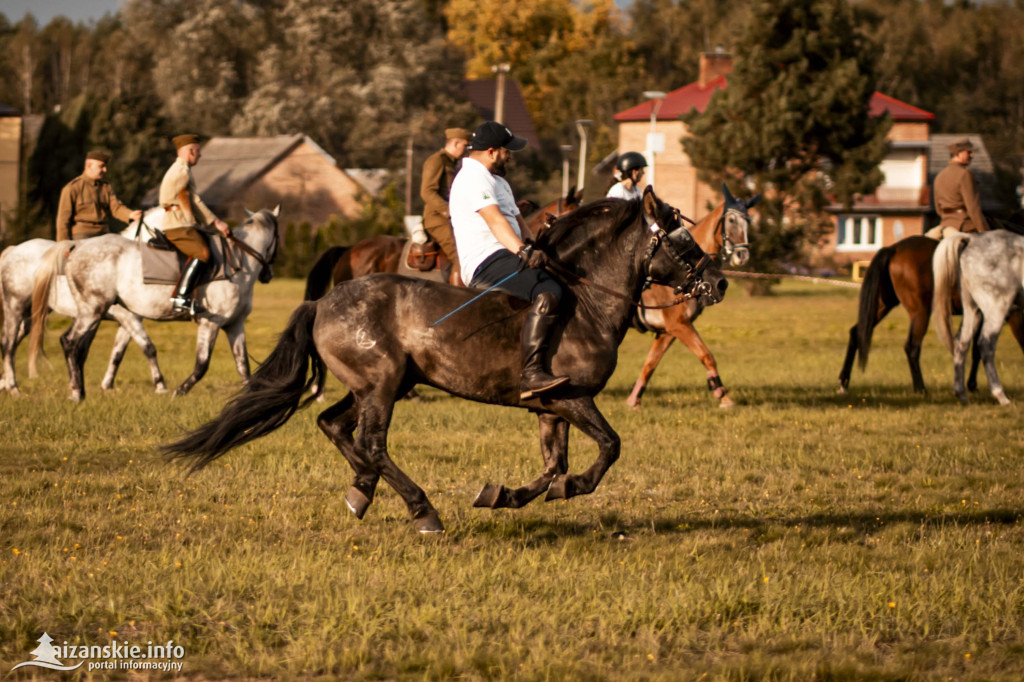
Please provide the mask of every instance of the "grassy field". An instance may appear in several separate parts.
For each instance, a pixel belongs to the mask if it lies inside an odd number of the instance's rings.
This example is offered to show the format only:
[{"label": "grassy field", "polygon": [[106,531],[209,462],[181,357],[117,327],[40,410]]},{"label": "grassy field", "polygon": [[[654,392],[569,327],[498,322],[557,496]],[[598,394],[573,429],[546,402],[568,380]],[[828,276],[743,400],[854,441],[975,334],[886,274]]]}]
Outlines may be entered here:
[{"label": "grassy field", "polygon": [[[630,333],[600,407],[623,439],[623,454],[594,495],[514,510],[474,510],[472,500],[485,481],[519,485],[541,471],[535,420],[529,413],[462,402],[428,389],[422,402],[399,405],[391,433],[391,454],[430,495],[449,531],[440,538],[415,535],[399,498],[385,485],[362,523],[346,511],[342,497],[352,478],[346,463],[314,426],[317,407],[300,413],[275,434],[236,450],[192,478],[155,456],[155,448],[215,415],[239,383],[222,337],[208,376],[185,399],[153,394],[141,353],[130,349],[114,392],[98,390],[113,331],[104,323],[86,370],[88,398],[72,405],[56,334],[67,323],[54,319],[47,346],[52,364],[28,381],[20,353],[23,398],[0,397],[0,675],[14,679],[127,677],[127,672],[59,673],[32,667],[7,672],[30,656],[44,630],[60,645],[163,644],[182,646],[182,678],[260,678],[538,680],[1018,680],[1024,677],[1024,516],[1020,405],[1024,403],[1024,358],[1007,332],[997,360],[1012,406],[1000,409],[984,389],[966,409],[951,396],[952,361],[930,332],[922,354],[928,397],[914,395],[902,350],[908,318],[898,310],[878,328],[869,370],[854,375],[850,394],[837,395],[837,377],[856,308],[856,290],[787,282],[770,298],[747,298],[738,288],[699,321],[738,407],[720,411],[704,386],[704,369],[683,347],[671,349],[637,413],[624,404],[651,338]],[[261,286],[247,332],[252,356],[264,358],[302,291],[298,281]],[[193,365],[194,329],[190,324],[148,324],[170,385],[184,380]],[[574,430],[570,441],[571,467],[580,471],[596,454],[596,448]],[[339,399],[344,389],[333,379],[327,397]]]}]

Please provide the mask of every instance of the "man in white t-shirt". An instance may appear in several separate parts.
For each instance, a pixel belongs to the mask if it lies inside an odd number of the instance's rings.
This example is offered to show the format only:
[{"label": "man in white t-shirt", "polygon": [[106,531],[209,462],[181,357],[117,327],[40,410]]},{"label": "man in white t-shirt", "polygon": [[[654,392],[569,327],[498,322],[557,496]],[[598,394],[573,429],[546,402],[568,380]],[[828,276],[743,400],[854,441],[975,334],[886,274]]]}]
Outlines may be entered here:
[{"label": "man in white t-shirt", "polygon": [[647,162],[644,156],[637,152],[630,151],[621,155],[616,164],[617,176],[621,180],[608,190],[605,197],[627,200],[642,199],[642,192],[638,186],[647,166]]},{"label": "man in white t-shirt", "polygon": [[490,121],[478,127],[471,137],[463,164],[452,185],[449,200],[449,210],[463,278],[471,287],[486,288],[502,282],[496,289],[532,302],[523,326],[521,341],[523,366],[521,384],[521,399],[526,400],[568,382],[567,376],[552,376],[545,366],[549,339],[558,319],[557,309],[562,296],[562,286],[542,268],[547,264],[547,256],[525,240],[532,237],[518,209],[510,186],[503,176],[512,152],[522,150],[526,145],[526,139],[516,137],[503,125]]}]

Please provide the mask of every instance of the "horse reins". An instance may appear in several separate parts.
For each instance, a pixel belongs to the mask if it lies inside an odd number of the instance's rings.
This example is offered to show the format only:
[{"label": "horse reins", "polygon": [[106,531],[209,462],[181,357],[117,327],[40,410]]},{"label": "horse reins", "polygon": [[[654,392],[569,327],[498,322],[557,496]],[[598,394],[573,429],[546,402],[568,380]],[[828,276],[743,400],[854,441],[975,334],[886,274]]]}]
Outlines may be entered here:
[{"label": "horse reins", "polygon": [[[595,289],[601,292],[627,302],[642,309],[653,310],[670,308],[694,297],[693,293],[677,294],[673,302],[663,305],[646,305],[642,300],[636,301],[631,297],[592,281],[557,262],[549,257],[547,267],[559,275]],[[668,235],[655,223],[651,223],[652,236],[644,259],[645,282],[643,288],[647,289],[652,282],[649,272],[650,264],[657,250]],[[705,252],[696,266],[690,266],[672,254],[673,259],[690,269],[689,278],[698,277],[712,260]]]}]

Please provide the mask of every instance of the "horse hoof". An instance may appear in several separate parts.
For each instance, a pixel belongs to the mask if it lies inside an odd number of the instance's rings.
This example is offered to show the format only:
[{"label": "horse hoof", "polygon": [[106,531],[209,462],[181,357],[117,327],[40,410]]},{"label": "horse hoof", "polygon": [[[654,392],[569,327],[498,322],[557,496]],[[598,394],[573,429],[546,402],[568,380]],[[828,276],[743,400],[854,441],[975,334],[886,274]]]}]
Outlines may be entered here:
[{"label": "horse hoof", "polygon": [[840,384],[837,391],[839,395],[843,395],[847,393],[847,388],[844,384]]},{"label": "horse hoof", "polygon": [[495,508],[501,496],[501,486],[497,486],[487,483],[473,501],[473,506],[479,508]]},{"label": "horse hoof", "polygon": [[726,395],[721,398],[719,405],[719,408],[728,409],[735,407],[735,403]]},{"label": "horse hoof", "polygon": [[362,520],[373,499],[368,497],[356,487],[351,487],[347,492],[344,499],[349,510],[355,515],[357,519]]},{"label": "horse hoof", "polygon": [[72,392],[70,396],[69,395],[69,400],[76,403],[80,403],[85,398],[82,394],[76,391],[77,392]]},{"label": "horse hoof", "polygon": [[445,531],[443,526],[436,511],[432,509],[426,513],[412,520],[415,529],[419,534],[424,535],[443,534]]},{"label": "horse hoof", "polygon": [[155,393],[160,394],[167,394],[168,390],[165,384],[161,383],[155,386]]},{"label": "horse hoof", "polygon": [[567,499],[572,496],[571,483],[568,476],[562,475],[553,479],[546,494],[545,501],[550,501],[560,499]]}]

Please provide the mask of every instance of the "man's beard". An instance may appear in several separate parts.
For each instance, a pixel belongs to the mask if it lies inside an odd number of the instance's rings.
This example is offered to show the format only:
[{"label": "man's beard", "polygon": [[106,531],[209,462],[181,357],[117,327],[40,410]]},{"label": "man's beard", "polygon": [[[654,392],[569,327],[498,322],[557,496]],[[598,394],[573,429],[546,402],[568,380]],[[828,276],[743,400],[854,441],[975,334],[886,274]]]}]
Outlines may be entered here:
[{"label": "man's beard", "polygon": [[507,163],[506,161],[496,161],[493,165],[491,169],[492,174],[501,177],[506,177],[507,169],[506,167]]}]

